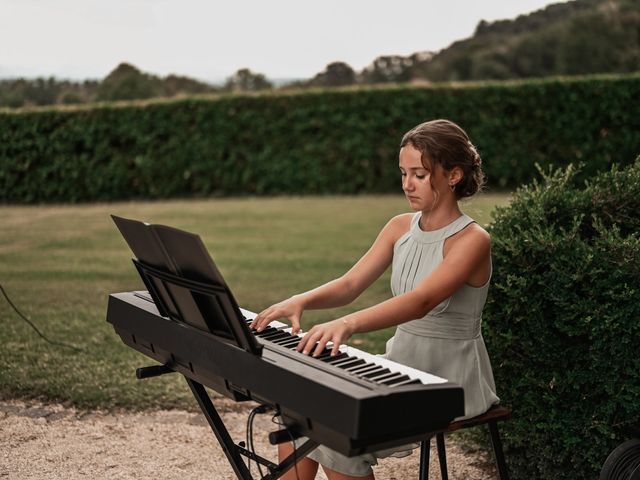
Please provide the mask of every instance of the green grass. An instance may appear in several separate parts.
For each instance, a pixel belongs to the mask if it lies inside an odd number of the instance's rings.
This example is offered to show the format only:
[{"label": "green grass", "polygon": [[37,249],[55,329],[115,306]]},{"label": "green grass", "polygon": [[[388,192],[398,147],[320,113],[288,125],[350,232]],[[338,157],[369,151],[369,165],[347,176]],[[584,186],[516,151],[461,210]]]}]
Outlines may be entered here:
[{"label": "green grass", "polygon": [[[380,229],[391,216],[407,211],[406,201],[400,196],[360,196],[350,197],[257,198],[103,204],[78,206],[0,206],[0,282],[17,306],[52,340],[77,345],[84,350],[80,352],[46,343],[0,299],[0,396],[66,401],[83,408],[142,408],[171,407],[194,408],[194,403],[184,381],[177,376],[166,376],[143,382],[135,380],[134,368],[149,364],[151,360],[125,346],[105,319],[108,293],[144,288],[130,260],[131,254],[108,215],[113,214],[171,225],[197,233],[202,237],[241,306],[256,311],[295,293],[318,285],[343,273],[366,251]],[[330,311],[306,312],[303,321],[305,327],[378,302],[389,297],[389,271],[351,306]],[[482,224],[488,224],[493,206],[508,204],[508,195],[481,195],[463,205],[463,210]],[[354,337],[351,343],[370,352],[381,353],[392,329]]]}]

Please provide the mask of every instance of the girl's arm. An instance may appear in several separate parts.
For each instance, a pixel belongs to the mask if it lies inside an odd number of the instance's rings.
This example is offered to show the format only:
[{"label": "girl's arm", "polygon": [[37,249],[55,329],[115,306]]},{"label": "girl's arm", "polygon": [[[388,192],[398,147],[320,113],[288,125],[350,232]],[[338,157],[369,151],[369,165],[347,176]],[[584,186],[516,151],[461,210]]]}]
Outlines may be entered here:
[{"label": "girl's arm", "polygon": [[279,318],[286,318],[292,323],[292,333],[295,334],[300,331],[300,318],[304,309],[319,309],[339,307],[350,303],[354,300],[384,272],[391,262],[393,255],[393,247],[398,238],[409,229],[411,214],[404,214],[392,218],[381,231],[372,246],[354,266],[340,278],[328,282],[316,288],[273,305],[258,314],[251,324],[252,329],[263,330],[271,322]]},{"label": "girl's arm", "polygon": [[314,326],[303,338],[296,350],[319,355],[329,341],[333,343],[332,354],[338,353],[339,346],[355,333],[361,333],[381,329],[425,316],[431,310],[462,287],[479,270],[485,268],[490,256],[490,239],[488,233],[474,224],[474,228],[466,229],[454,241],[441,264],[411,291],[394,297],[372,307],[355,312],[330,322]]}]

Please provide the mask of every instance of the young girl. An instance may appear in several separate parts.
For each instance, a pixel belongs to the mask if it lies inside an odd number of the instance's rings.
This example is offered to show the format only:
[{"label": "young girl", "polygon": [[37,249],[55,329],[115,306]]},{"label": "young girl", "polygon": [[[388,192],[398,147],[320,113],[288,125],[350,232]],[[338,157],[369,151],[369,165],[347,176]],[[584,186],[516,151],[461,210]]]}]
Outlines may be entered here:
[{"label": "young girl", "polygon": [[[300,332],[300,320],[304,310],[338,307],[352,302],[392,264],[391,286],[393,297],[379,304],[311,328],[297,347],[299,351],[311,355],[318,355],[329,341],[333,343],[332,354],[352,335],[398,325],[394,336],[387,343],[386,358],[436,375],[463,386],[465,396],[465,418],[479,415],[498,402],[490,363],[481,333],[481,313],[486,300],[491,272],[490,237],[486,231],[460,210],[457,200],[477,193],[484,181],[480,157],[467,135],[459,126],[448,120],[434,120],[420,124],[405,134],[400,145],[399,162],[403,190],[414,213],[401,214],[391,219],[382,230],[368,252],[344,275],[317,288],[282,301],[261,312],[251,326],[261,331],[273,320],[285,318],[291,321],[293,334]],[[348,458],[321,445],[299,463],[296,472],[291,470],[282,478],[306,480],[314,478],[320,463],[329,480],[374,479],[371,466],[388,451]],[[278,449],[281,460],[292,452],[293,445],[282,444]]]}]

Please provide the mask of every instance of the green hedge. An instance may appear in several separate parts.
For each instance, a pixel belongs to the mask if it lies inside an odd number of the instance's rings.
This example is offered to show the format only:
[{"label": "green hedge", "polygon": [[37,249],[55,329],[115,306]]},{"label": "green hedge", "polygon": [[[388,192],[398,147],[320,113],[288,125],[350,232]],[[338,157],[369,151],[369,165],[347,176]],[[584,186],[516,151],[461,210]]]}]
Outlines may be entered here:
[{"label": "green hedge", "polygon": [[610,450],[640,429],[640,227],[640,157],[630,167],[601,174],[585,185],[578,181],[572,168],[547,174],[543,182],[519,189],[510,206],[499,210],[490,229],[493,240],[494,275],[492,288],[485,312],[485,336],[494,368],[499,397],[514,410],[513,419],[503,424],[508,463],[515,479],[595,479]]},{"label": "green hedge", "polygon": [[453,119],[466,129],[483,156],[491,187],[514,187],[535,176],[535,165],[581,160],[585,163],[584,176],[606,169],[614,161],[630,163],[640,151],[640,75],[479,85],[463,87],[399,88],[330,91],[254,96],[230,96],[213,99],[196,99],[141,105],[107,106],[74,110],[50,110],[0,114],[0,202],[62,202],[217,195],[398,192],[397,149],[403,133],[423,120],[441,117]]}]

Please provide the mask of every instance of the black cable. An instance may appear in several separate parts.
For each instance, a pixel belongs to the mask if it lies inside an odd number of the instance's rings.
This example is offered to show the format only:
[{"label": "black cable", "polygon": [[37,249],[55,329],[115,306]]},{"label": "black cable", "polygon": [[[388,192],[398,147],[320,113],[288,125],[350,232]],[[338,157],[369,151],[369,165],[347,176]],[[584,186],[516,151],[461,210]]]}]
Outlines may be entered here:
[{"label": "black cable", "polygon": [[[253,437],[253,424],[256,415],[264,413],[271,408],[266,405],[260,405],[252,410],[249,416],[247,430],[247,434],[248,436],[247,441],[248,449],[257,457],[256,451],[254,446]],[[260,478],[264,477],[261,467],[260,462],[256,459],[256,463],[260,477]]]},{"label": "black cable", "polygon": [[[247,421],[245,439],[245,445],[247,450],[250,451],[250,432],[251,420],[253,413],[254,415],[253,409],[249,414]],[[249,471],[249,474],[251,474],[251,457],[247,455],[247,467]]]},{"label": "black cable", "polygon": [[[246,448],[248,452],[252,453],[254,457],[258,458],[257,457],[253,441],[253,422],[257,413],[263,413],[266,411],[266,407],[261,405],[253,409],[250,413],[247,420],[246,433]],[[260,463],[256,458],[255,462],[259,473],[261,478],[264,476],[261,467]],[[251,466],[251,456],[247,456],[248,460],[247,465],[250,472]]]},{"label": "black cable", "polygon": [[47,338],[26,316],[20,312],[18,308],[14,304],[9,297],[4,289],[0,283],[0,290],[5,298],[9,304],[20,317],[31,326],[36,333],[43,339],[50,344],[64,347],[72,349],[79,352],[84,352],[84,350],[78,347],[62,342],[53,341]]}]

